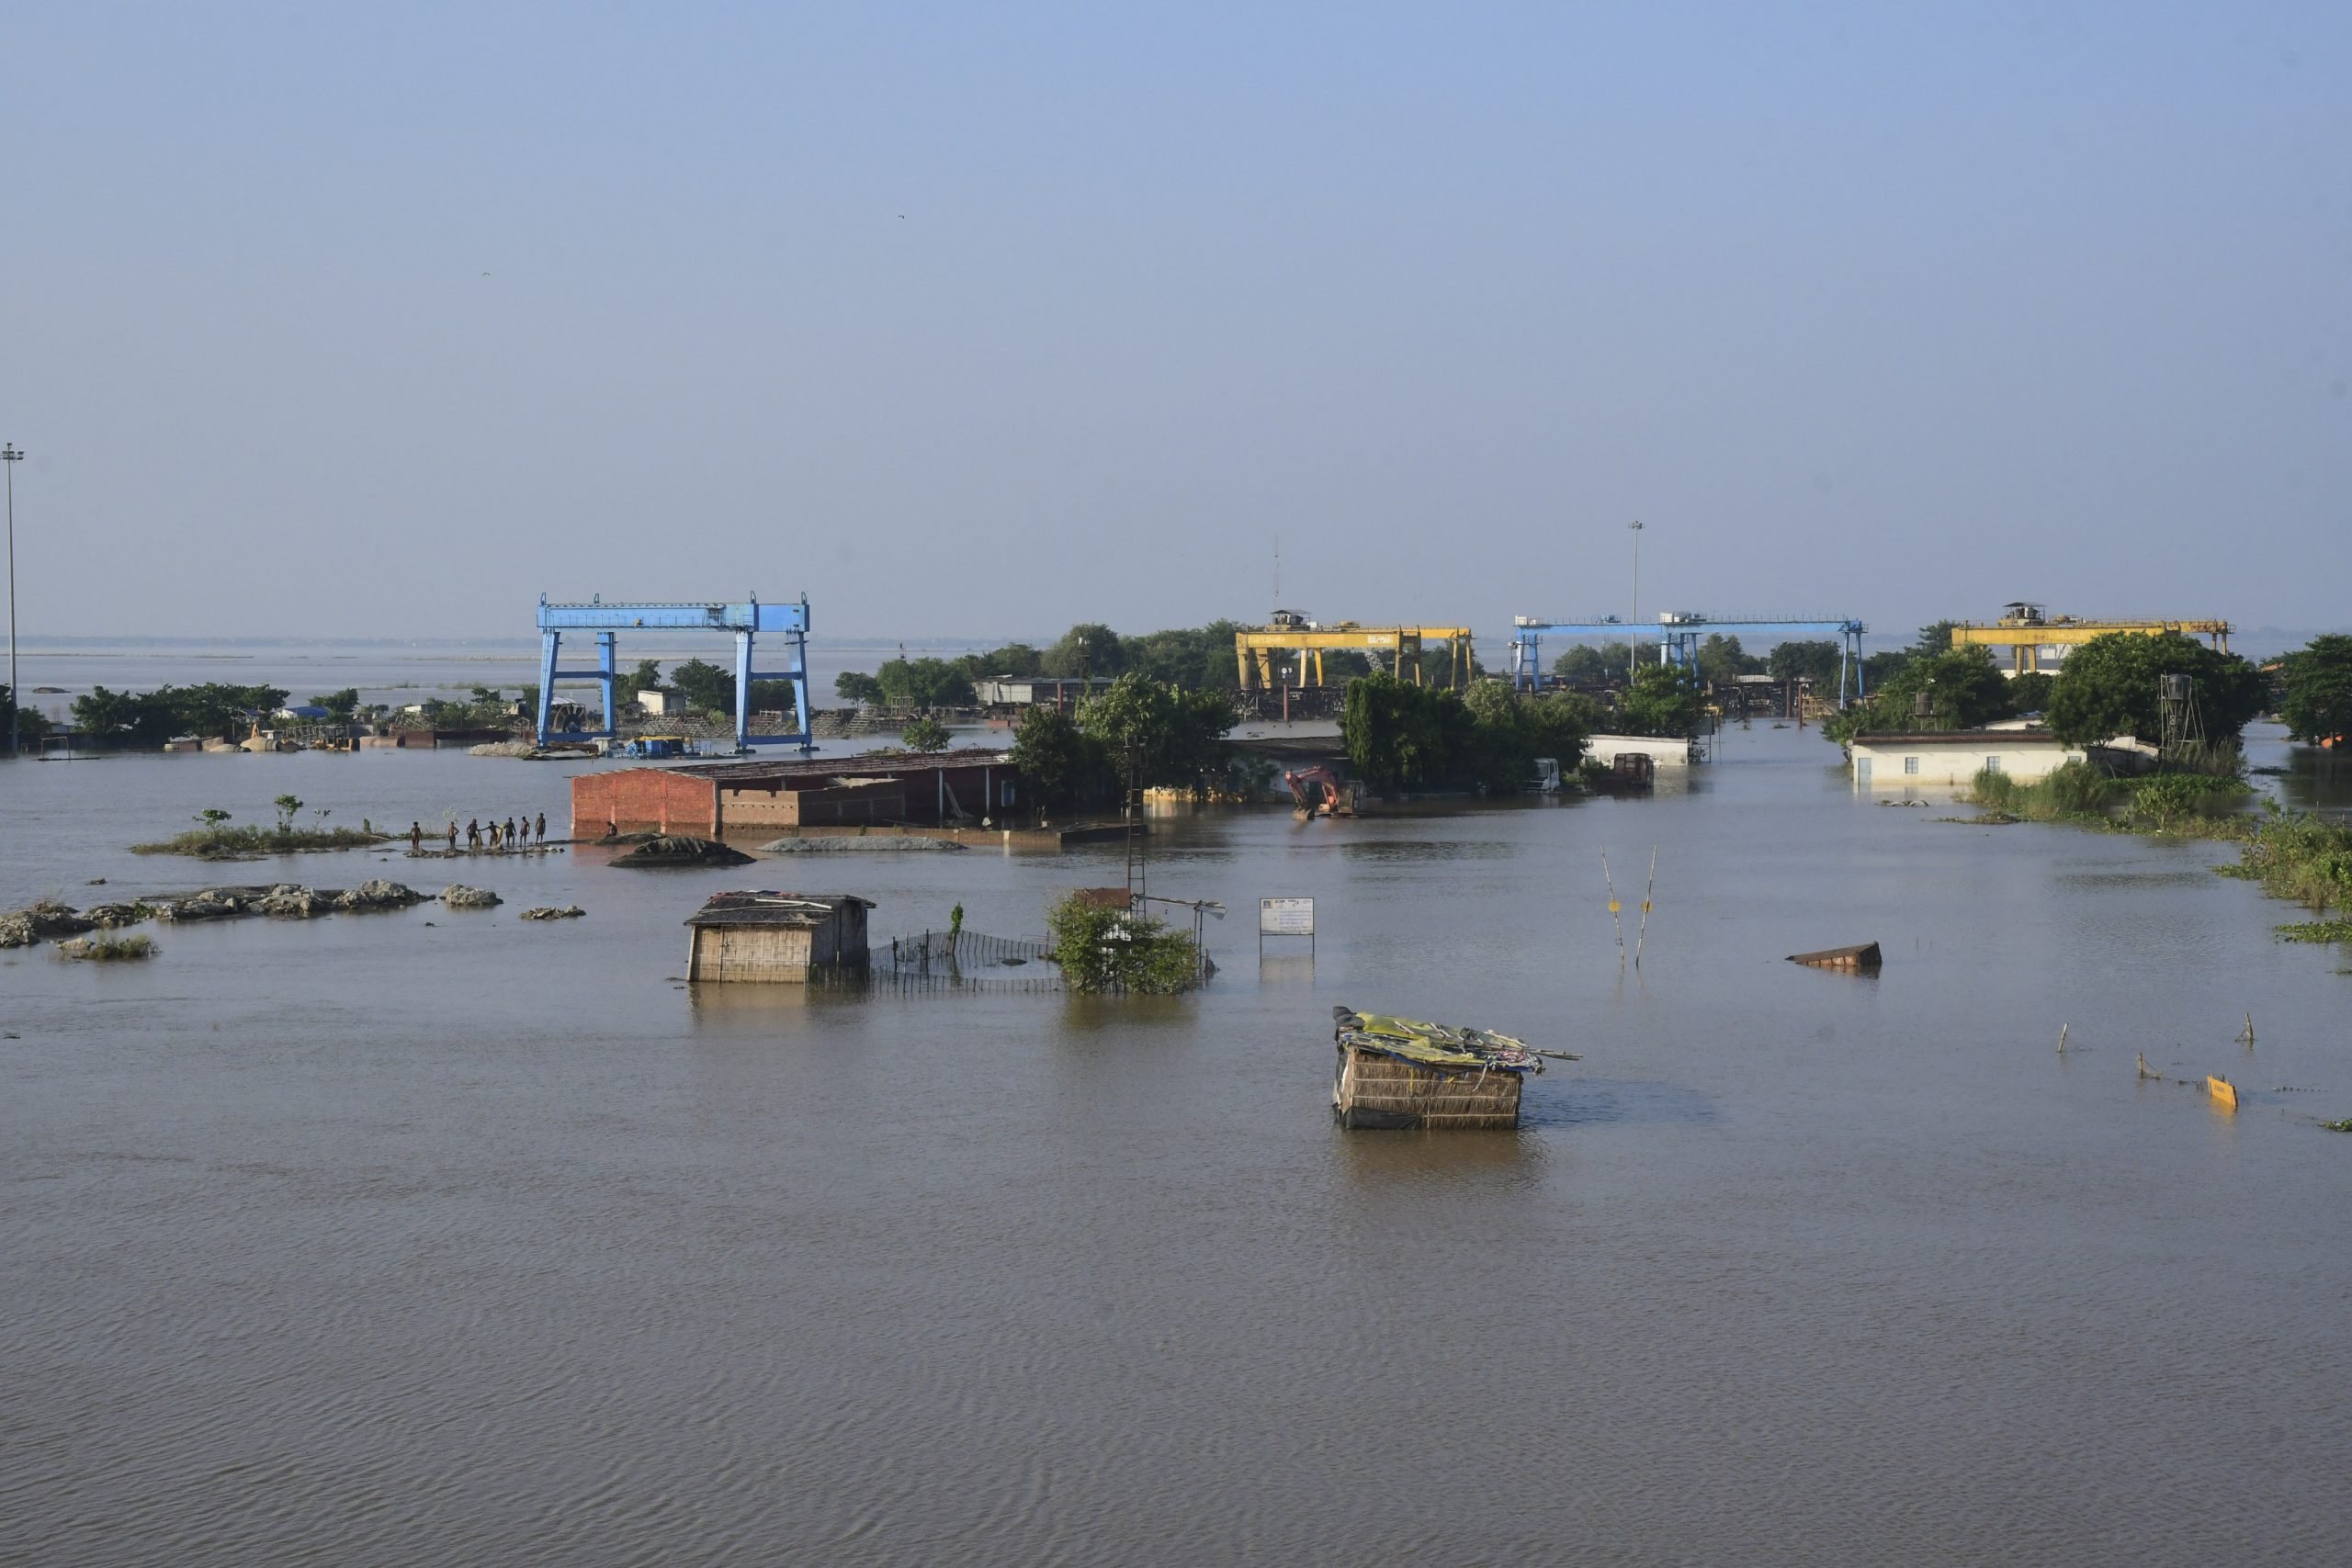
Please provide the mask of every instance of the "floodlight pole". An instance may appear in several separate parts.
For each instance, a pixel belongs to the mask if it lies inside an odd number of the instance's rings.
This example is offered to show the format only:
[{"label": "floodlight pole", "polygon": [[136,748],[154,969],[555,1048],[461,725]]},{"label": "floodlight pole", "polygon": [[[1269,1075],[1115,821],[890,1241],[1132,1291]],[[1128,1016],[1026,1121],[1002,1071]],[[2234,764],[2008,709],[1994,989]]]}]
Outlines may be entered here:
[{"label": "floodlight pole", "polygon": [[17,671],[16,595],[16,579],[14,563],[13,500],[13,467],[26,456],[10,443],[0,449],[0,467],[5,467],[6,474],[6,548],[8,579],[9,665],[8,682],[11,697],[8,746],[8,757],[12,761],[20,758],[19,718],[23,699]]},{"label": "floodlight pole", "polygon": [[1638,660],[1638,617],[1639,542],[1644,525],[1636,519],[1628,525],[1633,536],[1633,600],[1629,627],[1629,683],[1636,678]]}]

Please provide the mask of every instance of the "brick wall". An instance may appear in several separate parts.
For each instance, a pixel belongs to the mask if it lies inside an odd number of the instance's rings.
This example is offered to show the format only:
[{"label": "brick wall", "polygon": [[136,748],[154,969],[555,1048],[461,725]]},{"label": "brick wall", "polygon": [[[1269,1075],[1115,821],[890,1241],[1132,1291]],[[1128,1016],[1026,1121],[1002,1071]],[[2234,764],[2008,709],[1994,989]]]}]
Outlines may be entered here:
[{"label": "brick wall", "polygon": [[576,775],[572,781],[572,838],[591,839],[603,835],[609,823],[624,832],[647,831],[715,837],[718,829],[718,790],[711,781],[661,769],[632,768]]}]

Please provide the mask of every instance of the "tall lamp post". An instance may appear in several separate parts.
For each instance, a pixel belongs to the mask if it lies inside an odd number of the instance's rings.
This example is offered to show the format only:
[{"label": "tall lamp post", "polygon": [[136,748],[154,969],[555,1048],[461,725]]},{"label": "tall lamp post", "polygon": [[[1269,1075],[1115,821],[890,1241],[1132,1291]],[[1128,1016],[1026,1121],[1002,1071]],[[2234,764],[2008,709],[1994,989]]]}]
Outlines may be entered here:
[{"label": "tall lamp post", "polygon": [[8,683],[11,695],[8,755],[12,761],[20,756],[17,716],[21,708],[22,694],[17,673],[16,600],[16,581],[14,567],[13,502],[13,472],[15,464],[24,458],[23,453],[9,444],[0,450],[0,465],[5,467],[6,474],[6,547],[8,577],[9,669]]},{"label": "tall lamp post", "polygon": [[1633,589],[1632,623],[1629,626],[1629,683],[1636,678],[1638,659],[1638,595],[1639,542],[1644,525],[1636,519],[1628,525],[1633,536]]}]

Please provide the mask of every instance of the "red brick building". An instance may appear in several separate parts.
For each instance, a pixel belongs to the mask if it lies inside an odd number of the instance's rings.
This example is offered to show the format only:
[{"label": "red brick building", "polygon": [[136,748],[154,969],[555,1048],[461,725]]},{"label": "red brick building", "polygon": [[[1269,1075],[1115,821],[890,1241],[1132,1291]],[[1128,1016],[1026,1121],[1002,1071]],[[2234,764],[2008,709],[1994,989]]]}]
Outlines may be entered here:
[{"label": "red brick building", "polygon": [[965,750],[933,754],[869,754],[847,758],[692,763],[668,767],[640,766],[582,773],[573,778],[571,838],[593,839],[610,831],[676,833],[707,837],[816,826],[870,825],[942,826],[1001,820],[1019,804],[1018,773],[1006,751]]}]

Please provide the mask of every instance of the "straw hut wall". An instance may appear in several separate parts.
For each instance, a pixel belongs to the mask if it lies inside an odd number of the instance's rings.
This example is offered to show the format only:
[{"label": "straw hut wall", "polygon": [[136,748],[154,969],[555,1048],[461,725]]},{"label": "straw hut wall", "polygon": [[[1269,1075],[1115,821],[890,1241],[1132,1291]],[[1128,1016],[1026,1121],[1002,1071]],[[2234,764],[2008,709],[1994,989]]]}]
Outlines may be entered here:
[{"label": "straw hut wall", "polygon": [[1338,1048],[1340,1059],[1333,1089],[1335,1114],[1347,1128],[1510,1130],[1519,1125],[1523,1073],[1496,1068],[1433,1068],[1344,1043]]}]

